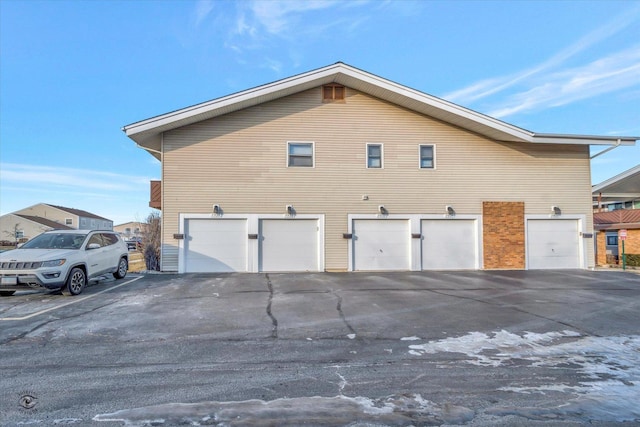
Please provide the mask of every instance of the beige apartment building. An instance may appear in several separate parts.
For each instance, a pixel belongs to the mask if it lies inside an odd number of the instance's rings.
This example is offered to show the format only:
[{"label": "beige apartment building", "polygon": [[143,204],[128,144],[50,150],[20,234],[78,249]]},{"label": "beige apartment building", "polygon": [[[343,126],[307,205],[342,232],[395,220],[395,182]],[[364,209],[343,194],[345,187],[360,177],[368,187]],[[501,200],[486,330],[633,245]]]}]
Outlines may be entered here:
[{"label": "beige apartment building", "polygon": [[123,130],[133,141],[162,162],[162,179],[152,183],[153,204],[162,210],[161,270],[183,272],[395,271],[504,269],[593,268],[594,252],[589,145],[633,145],[638,138],[534,133],[341,63],[322,68],[125,126]]}]

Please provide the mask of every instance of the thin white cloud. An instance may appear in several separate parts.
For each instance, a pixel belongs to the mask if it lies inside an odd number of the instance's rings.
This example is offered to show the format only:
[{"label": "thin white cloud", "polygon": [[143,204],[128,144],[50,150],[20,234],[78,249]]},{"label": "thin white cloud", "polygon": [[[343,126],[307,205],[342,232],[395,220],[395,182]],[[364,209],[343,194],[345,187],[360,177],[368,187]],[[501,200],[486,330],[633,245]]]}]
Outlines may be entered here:
[{"label": "thin white cloud", "polygon": [[[287,40],[289,44],[289,49],[294,49],[303,40],[320,37],[331,33],[332,29],[337,28],[349,32],[353,31],[368,19],[369,8],[364,7],[369,2],[365,1],[346,2],[334,0],[291,1],[282,0],[266,1],[257,1],[239,2],[235,19],[229,29],[225,46],[239,54],[243,52],[269,48],[283,40]],[[348,9],[348,13],[342,14],[338,13],[332,14],[330,18],[318,16],[321,12],[336,9]],[[262,67],[274,69],[273,64],[266,62]]]},{"label": "thin white cloud", "polygon": [[280,0],[276,1],[251,1],[250,8],[256,20],[268,33],[278,35],[285,33],[290,31],[292,26],[297,26],[297,20],[300,15],[306,13],[333,7],[341,3],[334,0],[289,1],[285,0]]},{"label": "thin white cloud", "polygon": [[101,191],[97,192],[83,191],[72,191],[70,192],[68,188],[60,187],[55,188],[52,186],[39,186],[27,185],[30,183],[25,183],[25,185],[7,186],[3,185],[1,191],[3,193],[9,194],[10,193],[25,195],[29,194],[36,195],[40,198],[45,197],[43,200],[57,199],[61,197],[72,197],[79,200],[94,199],[99,199],[102,201],[121,201],[123,193],[119,191],[109,192]]},{"label": "thin white cloud", "polygon": [[577,42],[543,62],[535,66],[517,73],[483,80],[461,89],[444,95],[443,98],[463,104],[467,104],[497,93],[514,86],[545,71],[550,70],[561,65],[569,59],[598,43],[622,31],[637,21],[640,16],[640,7],[634,7],[583,37]]},{"label": "thin white cloud", "polygon": [[576,101],[601,95],[640,85],[640,44],[624,51],[618,52],[580,67],[572,68],[547,75],[528,90],[509,96],[503,103],[488,114],[497,118],[501,118],[511,115],[544,107],[554,107],[568,104]]},{"label": "thin white cloud", "polygon": [[207,18],[214,7],[213,0],[198,0],[195,7],[195,24],[196,28],[200,26],[203,21]]},{"label": "thin white cloud", "polygon": [[98,191],[131,191],[142,185],[147,185],[150,179],[146,177],[97,171],[88,169],[81,169],[10,163],[1,163],[0,168],[0,178],[3,188],[14,186],[36,186],[40,189],[53,188],[66,188],[72,191],[83,192],[87,190]]},{"label": "thin white cloud", "polygon": [[273,71],[277,74],[280,74],[282,70],[283,66],[282,62],[279,61],[271,58],[266,58],[263,64],[263,68],[265,68],[269,69]]}]

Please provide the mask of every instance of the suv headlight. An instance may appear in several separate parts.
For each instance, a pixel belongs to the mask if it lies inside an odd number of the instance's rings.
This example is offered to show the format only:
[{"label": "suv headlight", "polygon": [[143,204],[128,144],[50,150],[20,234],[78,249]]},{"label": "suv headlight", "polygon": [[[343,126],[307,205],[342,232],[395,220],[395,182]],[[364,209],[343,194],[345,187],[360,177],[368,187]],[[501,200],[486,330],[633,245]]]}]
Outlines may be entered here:
[{"label": "suv headlight", "polygon": [[51,260],[42,262],[42,267],[55,267],[63,265],[66,261],[66,259],[59,259],[55,260]]}]

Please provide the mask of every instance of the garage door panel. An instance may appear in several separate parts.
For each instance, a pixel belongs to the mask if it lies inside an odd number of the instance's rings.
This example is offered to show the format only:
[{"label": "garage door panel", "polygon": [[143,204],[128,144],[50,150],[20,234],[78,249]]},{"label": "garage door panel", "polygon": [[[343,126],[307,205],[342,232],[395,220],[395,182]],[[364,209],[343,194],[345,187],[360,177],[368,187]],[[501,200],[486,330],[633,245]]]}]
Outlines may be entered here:
[{"label": "garage door panel", "polygon": [[528,269],[547,269],[580,268],[579,243],[579,225],[577,220],[569,220],[528,220],[527,227],[527,243],[528,265]]},{"label": "garage door panel", "polygon": [[209,219],[187,219],[185,223],[185,272],[247,272],[247,220]]},{"label": "garage door panel", "polygon": [[318,220],[314,219],[269,219],[260,221],[260,271],[319,271],[319,231]]},{"label": "garage door panel", "polygon": [[353,269],[367,271],[392,270],[410,270],[410,229],[408,220],[353,220]]},{"label": "garage door panel", "polygon": [[478,265],[477,229],[476,220],[422,220],[422,269],[427,270],[453,270],[476,269]]}]

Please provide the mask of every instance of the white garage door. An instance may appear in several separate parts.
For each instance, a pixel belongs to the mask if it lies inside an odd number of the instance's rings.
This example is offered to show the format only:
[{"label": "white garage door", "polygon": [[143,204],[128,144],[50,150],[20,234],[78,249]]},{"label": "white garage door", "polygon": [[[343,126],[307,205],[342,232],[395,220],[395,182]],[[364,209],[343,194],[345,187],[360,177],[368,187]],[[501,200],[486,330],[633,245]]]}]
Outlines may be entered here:
[{"label": "white garage door", "polygon": [[528,269],[547,269],[580,268],[579,245],[579,232],[577,220],[546,219],[548,220],[528,220],[527,225],[527,245]]},{"label": "white garage door", "polygon": [[422,270],[455,270],[478,269],[478,256],[477,229],[475,220],[441,219],[422,220]]},{"label": "white garage door", "polygon": [[411,266],[410,257],[410,246],[411,238],[409,220],[393,220],[361,219],[353,221],[352,235],[353,243],[353,270],[371,271],[382,270],[410,270]]},{"label": "white garage door", "polygon": [[312,219],[262,219],[260,223],[260,260],[259,267],[260,271],[319,271],[319,256],[318,247],[319,231],[318,220]]},{"label": "white garage door", "polygon": [[185,239],[184,244],[185,272],[232,272],[236,271],[247,272],[247,221],[243,219],[186,219],[184,229]]}]

